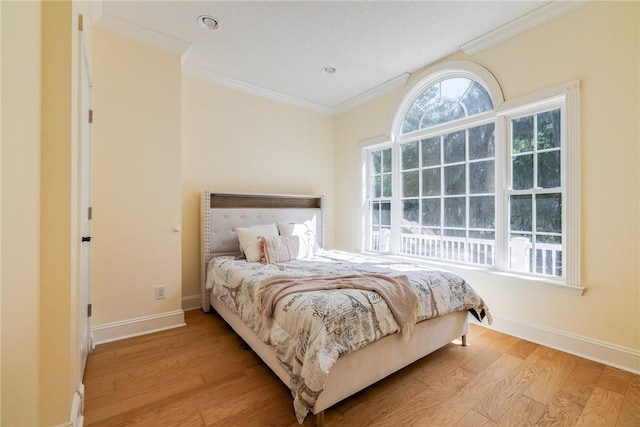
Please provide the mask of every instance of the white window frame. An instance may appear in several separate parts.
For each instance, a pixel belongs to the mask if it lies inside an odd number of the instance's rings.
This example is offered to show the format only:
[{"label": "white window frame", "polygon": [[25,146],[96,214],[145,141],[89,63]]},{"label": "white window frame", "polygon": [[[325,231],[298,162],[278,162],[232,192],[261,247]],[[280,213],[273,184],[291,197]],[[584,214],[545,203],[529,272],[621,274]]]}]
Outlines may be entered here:
[{"label": "white window frame", "polygon": [[[397,147],[387,137],[380,137],[365,142],[361,144],[360,157],[361,169],[361,211],[360,224],[361,224],[358,242],[358,251],[363,252],[368,250],[368,244],[371,240],[371,229],[369,205],[371,188],[371,184],[369,180],[371,176],[369,157],[372,152],[391,148],[392,152],[392,171],[397,167],[395,163],[397,155]],[[396,194],[397,188],[395,173],[392,172],[391,224],[393,229],[395,222],[397,213],[394,205],[394,195]],[[393,253],[395,247],[392,239],[390,253]]]},{"label": "white window frame", "polygon": [[[440,64],[427,70],[416,79],[417,83],[405,91],[391,121],[389,136],[375,138],[361,143],[361,204],[362,208],[359,247],[361,251],[367,251],[370,229],[368,208],[369,192],[369,152],[391,147],[393,159],[391,222],[392,226],[391,255],[397,254],[400,243],[400,143],[421,138],[423,133],[433,134],[438,131],[439,126],[402,135],[401,131],[404,117],[416,98],[431,85],[446,78],[461,77],[470,78],[482,84],[494,100],[494,111],[463,119],[458,123],[495,118],[495,164],[496,176],[495,187],[496,209],[495,229],[496,247],[494,267],[484,269],[487,273],[506,275],[532,282],[556,285],[575,294],[583,294],[580,279],[580,185],[580,82],[576,80],[517,98],[505,101],[498,83],[490,72],[477,64],[464,61],[453,61]],[[511,156],[510,147],[510,119],[555,108],[561,108],[562,120],[561,178],[562,188],[563,278],[531,273],[514,272],[509,269],[509,204]],[[450,264],[443,260],[419,259],[423,263]],[[450,263],[454,268],[474,265]]]},{"label": "white window frame", "polygon": [[508,145],[510,138],[510,121],[514,118],[559,108],[563,117],[561,132],[561,171],[563,255],[563,278],[554,280],[550,277],[533,274],[531,276],[575,287],[581,287],[580,274],[580,145],[580,116],[579,112],[580,100],[580,82],[576,80],[505,102],[497,112],[498,117],[502,119],[502,127],[504,134],[504,143],[501,148],[505,151],[502,156],[504,163],[502,170],[506,172],[502,175],[503,201],[501,212],[503,223],[500,247],[496,250],[500,261],[498,269],[509,273],[508,267],[508,217],[511,169],[510,152]]}]

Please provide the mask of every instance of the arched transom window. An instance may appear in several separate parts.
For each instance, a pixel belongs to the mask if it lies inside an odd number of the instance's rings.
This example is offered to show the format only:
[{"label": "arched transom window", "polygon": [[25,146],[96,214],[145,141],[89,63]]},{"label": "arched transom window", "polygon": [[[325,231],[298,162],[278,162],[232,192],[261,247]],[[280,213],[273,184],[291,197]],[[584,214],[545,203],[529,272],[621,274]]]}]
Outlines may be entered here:
[{"label": "arched transom window", "polygon": [[402,125],[402,134],[408,133],[472,116],[494,110],[492,98],[484,87],[479,83],[469,78],[449,78],[433,84],[418,96],[406,113]]}]

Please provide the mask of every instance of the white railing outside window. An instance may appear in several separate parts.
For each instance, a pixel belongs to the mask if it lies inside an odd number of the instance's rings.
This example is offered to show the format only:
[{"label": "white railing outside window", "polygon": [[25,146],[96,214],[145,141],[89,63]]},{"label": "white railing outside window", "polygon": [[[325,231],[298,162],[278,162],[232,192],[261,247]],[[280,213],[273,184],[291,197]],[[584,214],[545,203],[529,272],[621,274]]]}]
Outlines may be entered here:
[{"label": "white railing outside window", "polygon": [[[433,235],[421,235],[402,232],[399,254],[437,260],[471,263],[482,266],[494,266],[495,248],[494,240],[451,237],[444,237]],[[526,273],[534,273],[556,277],[562,277],[562,245],[557,244],[537,243],[534,249],[532,244],[526,238],[514,238],[511,242],[510,258],[511,270]],[[388,252],[389,238],[389,232],[383,229],[384,233],[371,233],[371,250],[378,252]]]},{"label": "white railing outside window", "polygon": [[511,270],[529,273],[534,273],[551,276],[562,277],[562,245],[558,244],[542,243],[535,243],[535,249],[533,245],[527,238],[517,237],[510,240],[510,264]]},{"label": "white railing outside window", "polygon": [[480,239],[468,239],[456,237],[442,237],[434,235],[422,235],[406,233],[401,233],[401,242],[400,253],[404,255],[446,260],[455,261],[459,261],[488,266],[494,264],[494,254],[495,242],[490,240]]}]

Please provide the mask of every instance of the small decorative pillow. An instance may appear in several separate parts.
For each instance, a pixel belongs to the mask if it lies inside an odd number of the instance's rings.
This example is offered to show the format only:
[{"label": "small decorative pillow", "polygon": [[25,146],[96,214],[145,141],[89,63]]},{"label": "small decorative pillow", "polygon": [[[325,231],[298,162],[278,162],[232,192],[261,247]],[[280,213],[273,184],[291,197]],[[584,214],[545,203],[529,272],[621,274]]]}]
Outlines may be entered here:
[{"label": "small decorative pillow", "polygon": [[314,224],[310,221],[306,221],[303,223],[288,223],[278,222],[277,227],[281,236],[296,236],[300,237],[300,258],[312,257],[317,250],[316,236]]},{"label": "small decorative pillow", "polygon": [[248,262],[261,262],[261,254],[260,243],[258,239],[259,236],[278,236],[278,230],[275,224],[269,224],[267,225],[254,226],[247,228],[236,228],[236,233],[238,237],[240,249],[245,255]]},{"label": "small decorative pillow", "polygon": [[260,241],[262,255],[261,259],[262,263],[276,263],[294,260],[300,258],[300,242],[301,240],[299,236],[261,236],[257,239]]}]

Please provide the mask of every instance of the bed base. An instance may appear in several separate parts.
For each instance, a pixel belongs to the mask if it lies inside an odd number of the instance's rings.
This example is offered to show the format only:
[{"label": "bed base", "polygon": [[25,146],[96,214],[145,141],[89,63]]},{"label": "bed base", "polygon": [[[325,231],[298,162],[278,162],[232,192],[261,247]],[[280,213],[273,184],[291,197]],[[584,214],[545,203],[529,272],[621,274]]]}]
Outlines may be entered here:
[{"label": "bed base", "polygon": [[[319,246],[325,248],[327,240],[326,198],[321,196],[235,193],[221,193],[204,191],[201,200],[201,301],[203,311],[208,312],[212,306],[218,313],[289,388],[291,380],[276,358],[274,348],[261,341],[239,317],[211,295],[211,291],[206,288],[206,268],[211,258],[218,255],[237,254],[239,250],[235,228],[277,222],[303,222],[308,220],[316,224],[316,237]],[[466,345],[466,336],[469,327],[467,310],[421,322],[415,325],[410,339],[404,343],[401,334],[394,334],[383,338],[339,359],[331,369],[324,389],[311,411],[316,415],[316,422],[320,427],[324,422],[324,410],[440,348],[458,338],[462,337],[462,345]]]},{"label": "bed base", "polygon": [[[440,348],[458,338],[462,338],[462,345],[466,345],[466,338],[468,331],[468,312],[462,311],[431,319],[416,324],[409,340],[403,341],[401,334],[393,334],[374,342],[359,350],[339,358],[330,371],[326,385],[312,409],[312,413],[316,415],[316,423],[319,427],[324,424],[324,410]],[[287,387],[290,387],[290,378],[276,358],[274,348],[261,341],[249,327],[244,324],[240,318],[216,298],[211,298],[211,304],[215,310],[271,369]],[[402,352],[397,350],[402,346]]]}]

